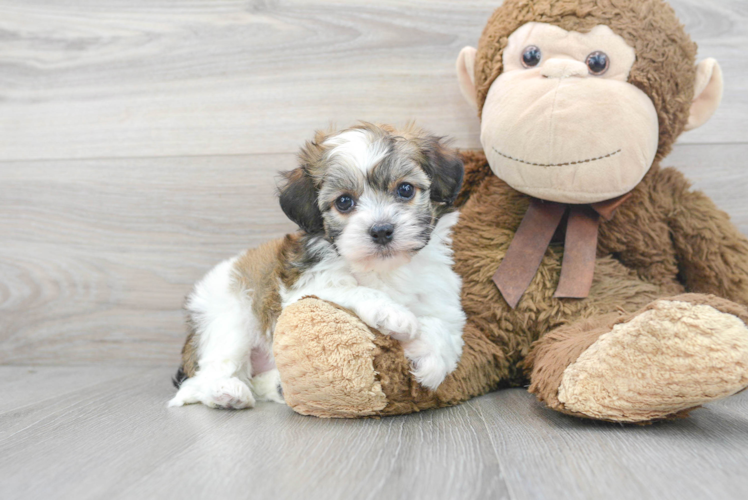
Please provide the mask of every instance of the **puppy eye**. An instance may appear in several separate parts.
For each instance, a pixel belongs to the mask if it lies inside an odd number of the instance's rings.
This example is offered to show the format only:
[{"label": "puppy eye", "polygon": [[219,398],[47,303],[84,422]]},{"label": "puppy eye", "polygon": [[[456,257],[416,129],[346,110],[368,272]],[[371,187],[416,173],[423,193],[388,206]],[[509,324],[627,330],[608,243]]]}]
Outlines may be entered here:
[{"label": "puppy eye", "polygon": [[587,65],[591,74],[597,76],[601,75],[607,71],[609,67],[610,63],[608,56],[604,52],[596,51],[590,54],[589,54],[586,60]]},{"label": "puppy eye", "polygon": [[542,55],[540,50],[537,46],[529,46],[525,48],[522,57],[522,63],[525,68],[535,67],[540,61]]},{"label": "puppy eye", "polygon": [[346,213],[352,210],[355,205],[353,198],[348,195],[342,195],[335,200],[335,208],[342,213]]},{"label": "puppy eye", "polygon": [[415,189],[413,185],[408,183],[401,183],[397,188],[397,193],[400,198],[406,200],[412,199],[415,193]]}]

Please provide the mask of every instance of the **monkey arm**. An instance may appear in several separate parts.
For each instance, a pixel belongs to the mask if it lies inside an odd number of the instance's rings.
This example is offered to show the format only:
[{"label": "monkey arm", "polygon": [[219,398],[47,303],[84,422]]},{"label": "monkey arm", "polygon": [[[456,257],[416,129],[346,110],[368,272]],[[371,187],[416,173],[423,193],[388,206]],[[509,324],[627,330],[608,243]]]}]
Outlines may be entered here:
[{"label": "monkey arm", "polygon": [[464,164],[464,177],[462,187],[454,203],[455,207],[460,208],[470,197],[473,191],[488,177],[493,175],[484,153],[481,151],[460,151],[459,155]]},{"label": "monkey arm", "polygon": [[723,297],[744,305],[748,305],[748,239],[731,223],[727,214],[717,208],[712,200],[702,192],[691,190],[690,184],[681,173],[673,169],[664,169],[659,189],[661,193],[670,192],[672,196],[668,209],[668,221],[680,271],[681,279],[689,292],[709,293]]}]

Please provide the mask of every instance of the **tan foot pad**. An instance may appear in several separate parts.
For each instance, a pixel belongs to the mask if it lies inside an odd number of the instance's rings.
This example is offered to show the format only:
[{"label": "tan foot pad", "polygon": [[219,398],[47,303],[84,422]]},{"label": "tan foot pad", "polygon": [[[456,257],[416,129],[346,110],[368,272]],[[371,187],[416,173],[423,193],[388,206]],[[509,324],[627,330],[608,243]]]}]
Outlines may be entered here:
[{"label": "tan foot pad", "polygon": [[627,422],[641,422],[673,416],[680,411],[732,395],[748,386],[748,329],[741,319],[707,305],[676,301],[661,300],[628,322],[615,325],[611,331],[601,336],[572,364],[565,369],[557,397],[566,410],[600,419]]},{"label": "tan foot pad", "polygon": [[386,406],[387,400],[373,366],[374,335],[368,327],[352,314],[327,302],[314,298],[306,298],[287,307],[280,316],[274,332],[274,353],[276,364],[279,370],[286,403],[299,413],[321,417],[358,417],[376,414]]}]

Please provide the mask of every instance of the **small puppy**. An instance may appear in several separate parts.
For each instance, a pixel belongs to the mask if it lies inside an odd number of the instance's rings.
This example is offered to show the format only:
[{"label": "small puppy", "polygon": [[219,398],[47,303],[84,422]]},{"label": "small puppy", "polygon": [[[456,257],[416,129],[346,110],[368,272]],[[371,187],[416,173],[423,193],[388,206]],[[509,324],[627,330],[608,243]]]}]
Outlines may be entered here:
[{"label": "small puppy", "polygon": [[239,255],[216,266],[196,286],[186,302],[191,330],[184,347],[182,364],[174,381],[179,390],[169,403],[170,407],[199,402],[212,407],[240,409],[253,406],[256,399],[283,402],[279,377],[272,358],[272,332],[282,308],[310,294],[354,311],[364,323],[401,341],[417,381],[433,390],[455,369],[462,352],[465,317],[460,304],[461,280],[452,269],[451,230],[459,215],[451,206],[461,187],[464,167],[458,157],[437,139],[411,126],[401,131],[365,123],[338,133],[319,133],[300,150],[300,166],[284,175],[285,183],[280,189],[280,208],[302,230]]}]

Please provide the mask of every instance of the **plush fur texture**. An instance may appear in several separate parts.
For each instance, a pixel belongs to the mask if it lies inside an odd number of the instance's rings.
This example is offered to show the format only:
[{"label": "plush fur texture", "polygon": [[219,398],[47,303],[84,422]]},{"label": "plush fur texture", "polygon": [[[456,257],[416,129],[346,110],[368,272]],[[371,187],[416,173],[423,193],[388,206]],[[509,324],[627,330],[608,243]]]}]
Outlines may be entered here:
[{"label": "plush fur texture", "polygon": [[[659,142],[654,164],[611,219],[600,223],[594,279],[588,299],[554,299],[563,257],[563,228],[559,231],[515,310],[508,307],[491,278],[504,256],[529,205],[529,198],[493,175],[482,153],[463,153],[466,170],[464,186],[457,199],[462,215],[454,230],[455,269],[463,279],[462,304],[468,318],[463,335],[465,344],[460,365],[435,392],[425,390],[416,383],[397,344],[378,333],[373,337],[372,365],[387,401],[346,415],[389,415],[451,405],[501,387],[525,385],[551,408],[580,417],[639,423],[682,416],[698,405],[733,393],[748,385],[748,368],[744,358],[748,312],[748,241],[705,194],[693,190],[680,172],[659,165],[687,123],[694,90],[696,48],[667,4],[659,0],[505,0],[489,21],[480,40],[475,66],[479,110],[491,85],[502,71],[502,51],[510,34],[527,22],[551,23],[567,30],[588,31],[600,23],[608,26],[636,49],[637,56],[628,80],[651,98],[659,119]],[[345,347],[352,338],[338,343],[333,355],[315,359],[321,376],[351,355]],[[300,351],[276,348],[276,357],[292,360],[302,355]],[[286,312],[300,325],[307,313],[301,308]],[[634,380],[649,363],[658,369],[644,373],[644,383]],[[676,369],[688,352],[693,353],[684,371]],[[300,330],[288,329],[283,334],[289,339],[302,336]],[[341,394],[334,379],[328,378],[330,393]],[[295,377],[283,377],[284,386],[295,387]],[[626,366],[627,349],[632,352],[631,366]],[[296,395],[297,404],[306,398],[301,390]],[[713,382],[710,387],[699,384],[700,378]],[[674,384],[659,384],[669,376]],[[350,328],[348,335],[364,335]],[[304,305],[313,309],[316,298]],[[628,395],[635,395],[633,404],[626,401]]]},{"label": "plush fur texture", "polygon": [[748,386],[748,327],[738,316],[723,312],[712,306],[676,299],[655,301],[627,322],[618,323],[610,331],[603,334],[570,365],[565,369],[558,391],[558,400],[568,411],[607,420],[635,422],[656,420],[713,400],[729,396]]},{"label": "plush fur texture", "polygon": [[[387,400],[372,362],[376,348],[373,331],[361,321],[351,321],[351,313],[334,304],[314,298],[305,298],[289,306],[281,317],[275,329],[274,349],[280,353],[297,353],[293,358],[281,355],[277,359],[279,370],[284,373],[284,379],[295,383],[283,385],[285,401],[298,412],[323,417],[357,417],[373,415],[385,408]],[[337,352],[342,353],[335,364],[321,364],[317,361]]]},{"label": "plush fur texture", "polygon": [[748,385],[748,329],[748,311],[729,301],[714,296],[698,294],[683,294],[664,300],[658,300],[634,313],[600,316],[559,328],[550,333],[525,362],[532,367],[530,390],[551,408],[568,414],[580,416],[591,414],[602,420],[633,422],[645,422],[681,416],[702,403],[734,394]]}]

